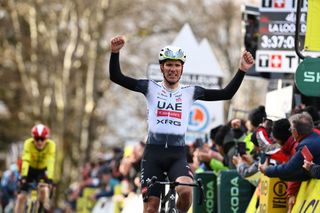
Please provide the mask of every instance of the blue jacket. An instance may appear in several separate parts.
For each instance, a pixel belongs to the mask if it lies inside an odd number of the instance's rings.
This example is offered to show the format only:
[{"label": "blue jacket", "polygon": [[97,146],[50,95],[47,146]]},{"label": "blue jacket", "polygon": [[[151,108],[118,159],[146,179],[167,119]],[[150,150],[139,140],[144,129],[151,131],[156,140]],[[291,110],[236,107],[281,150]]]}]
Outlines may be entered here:
[{"label": "blue jacket", "polygon": [[304,162],[304,159],[301,153],[301,149],[302,149],[304,145],[306,145],[312,154],[314,158],[313,161],[315,164],[320,164],[320,135],[316,133],[312,133],[306,137],[301,141],[298,144],[296,148],[296,152],[288,162],[280,165],[274,166],[269,166],[266,170],[266,175],[269,177],[278,177],[283,180],[292,181],[302,181],[310,179],[310,176],[309,176],[307,171],[302,167]]}]

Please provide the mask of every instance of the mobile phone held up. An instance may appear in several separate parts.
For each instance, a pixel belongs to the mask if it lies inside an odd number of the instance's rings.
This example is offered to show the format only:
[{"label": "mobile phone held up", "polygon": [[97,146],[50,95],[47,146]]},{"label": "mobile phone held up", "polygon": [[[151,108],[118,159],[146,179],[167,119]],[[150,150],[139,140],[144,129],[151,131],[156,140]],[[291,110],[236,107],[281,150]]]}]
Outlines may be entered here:
[{"label": "mobile phone held up", "polygon": [[238,142],[237,145],[237,154],[242,155],[246,154],[246,146],[245,142]]},{"label": "mobile phone held up", "polygon": [[303,154],[304,159],[310,162],[313,160],[313,156],[310,151],[306,145],[305,144],[301,151],[302,156]]}]

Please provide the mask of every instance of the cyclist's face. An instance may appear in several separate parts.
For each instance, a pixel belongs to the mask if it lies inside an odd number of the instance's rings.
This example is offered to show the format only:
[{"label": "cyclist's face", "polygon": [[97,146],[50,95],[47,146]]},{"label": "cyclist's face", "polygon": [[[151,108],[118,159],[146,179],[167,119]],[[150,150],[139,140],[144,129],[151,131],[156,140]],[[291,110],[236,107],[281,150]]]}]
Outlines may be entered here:
[{"label": "cyclist's face", "polygon": [[45,147],[46,141],[44,138],[34,138],[34,142],[37,149],[41,150]]},{"label": "cyclist's face", "polygon": [[169,85],[173,85],[179,82],[181,76],[183,71],[183,65],[181,61],[177,60],[166,60],[165,62],[160,65],[160,67],[164,77],[164,79]]}]

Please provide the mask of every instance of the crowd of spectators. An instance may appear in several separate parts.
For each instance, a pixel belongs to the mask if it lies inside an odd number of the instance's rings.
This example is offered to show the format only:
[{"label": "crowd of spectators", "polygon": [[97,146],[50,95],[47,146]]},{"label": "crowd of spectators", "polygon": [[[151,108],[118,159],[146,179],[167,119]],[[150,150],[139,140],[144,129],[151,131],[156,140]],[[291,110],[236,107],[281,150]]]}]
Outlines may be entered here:
[{"label": "crowd of spectators", "polygon": [[[236,169],[240,176],[250,181],[254,186],[258,186],[259,178],[254,179],[249,178],[257,174],[264,174],[270,177],[278,177],[289,182],[287,193],[289,204],[289,212],[294,204],[296,196],[302,181],[312,178],[320,178],[320,146],[319,113],[312,107],[297,107],[288,118],[269,119],[263,105],[249,111],[247,119],[234,118],[225,124],[211,129],[208,139],[198,138],[193,143],[186,146],[187,159],[193,172],[198,173],[206,171],[211,171],[217,175],[221,171],[232,169]],[[90,188],[90,193],[86,199],[94,204],[101,198],[108,199],[113,203],[112,208],[122,209],[126,198],[140,194],[140,165],[145,145],[143,140],[129,147],[114,147],[111,154],[103,154],[97,161],[84,163],[80,169],[80,175],[77,181],[71,184],[66,192],[65,207],[64,212],[77,212],[77,207],[81,198],[86,194],[85,190]],[[3,210],[14,202],[16,190],[17,190],[18,168],[13,164],[8,170],[3,173],[1,181],[1,204]],[[305,160],[301,154],[301,149],[305,145],[310,149],[314,157],[312,162]]]}]

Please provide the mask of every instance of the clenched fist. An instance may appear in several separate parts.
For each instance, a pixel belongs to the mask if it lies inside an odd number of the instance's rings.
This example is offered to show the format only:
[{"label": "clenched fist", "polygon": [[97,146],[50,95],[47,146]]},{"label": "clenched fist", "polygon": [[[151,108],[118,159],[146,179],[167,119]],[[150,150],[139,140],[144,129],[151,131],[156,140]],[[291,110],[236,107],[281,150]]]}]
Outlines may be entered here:
[{"label": "clenched fist", "polygon": [[247,71],[250,69],[255,62],[253,57],[250,52],[249,52],[245,50],[242,54],[240,60],[240,65],[239,69],[246,72]]},{"label": "clenched fist", "polygon": [[125,42],[125,37],[122,35],[118,35],[120,36],[113,37],[111,40],[111,51],[114,53],[118,53],[123,46],[124,46]]}]

